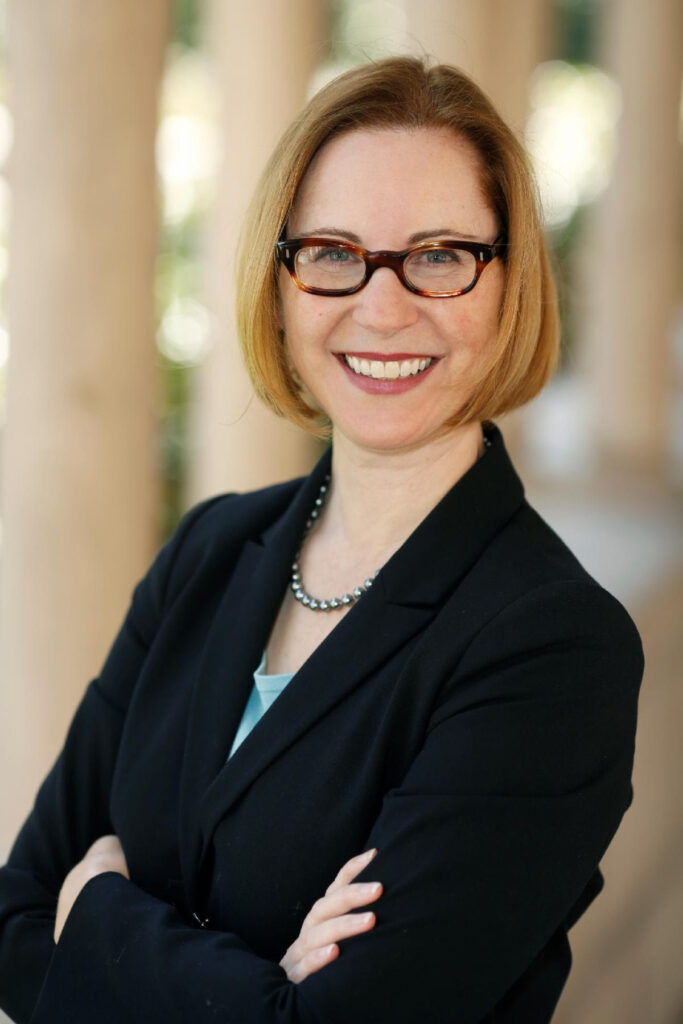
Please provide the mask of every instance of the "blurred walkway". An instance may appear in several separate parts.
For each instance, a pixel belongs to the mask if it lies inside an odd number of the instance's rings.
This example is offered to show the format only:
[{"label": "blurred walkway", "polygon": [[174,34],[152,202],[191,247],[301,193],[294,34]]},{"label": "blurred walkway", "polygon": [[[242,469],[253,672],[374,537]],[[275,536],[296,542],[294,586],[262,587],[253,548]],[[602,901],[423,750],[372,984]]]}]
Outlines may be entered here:
[{"label": "blurred walkway", "polygon": [[680,930],[683,919],[683,808],[675,788],[683,774],[683,746],[680,742],[683,704],[683,508],[680,499],[605,481],[590,493],[577,484],[571,494],[566,486],[526,485],[528,499],[574,551],[589,572],[627,607],[642,635],[646,665],[639,706],[639,721],[634,772],[634,802],[602,864],[606,885],[600,897],[570,935],[574,966],[552,1024],[681,1024],[683,1020],[683,980],[680,969]]},{"label": "blurred walkway", "polygon": [[[590,574],[625,605],[633,617],[654,598],[664,582],[683,565],[683,499],[664,496],[644,486],[637,490],[624,484],[606,485],[602,493],[593,486],[580,483],[556,485],[527,482],[525,488],[528,500],[570,547]],[[530,476],[522,471],[523,480],[528,481]]]}]

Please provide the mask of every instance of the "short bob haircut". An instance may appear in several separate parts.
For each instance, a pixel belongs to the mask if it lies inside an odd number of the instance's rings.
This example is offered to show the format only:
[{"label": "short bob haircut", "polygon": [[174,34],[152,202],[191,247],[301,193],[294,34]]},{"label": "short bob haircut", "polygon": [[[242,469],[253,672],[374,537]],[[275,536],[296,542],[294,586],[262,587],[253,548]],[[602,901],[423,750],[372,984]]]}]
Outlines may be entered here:
[{"label": "short bob haircut", "polygon": [[[479,154],[482,191],[497,216],[506,247],[504,259],[505,283],[497,339],[473,377],[468,399],[449,419],[450,427],[489,419],[525,404],[544,387],[558,364],[559,326],[556,291],[542,230],[535,184],[523,147],[477,85],[459,69],[404,55],[367,64],[343,73],[315,95],[283,135],[264,170],[247,213],[239,247],[237,266],[237,326],[245,362],[257,394],[271,409],[319,437],[330,438],[330,419],[306,401],[303,387],[289,359],[279,319],[278,265],[274,253],[275,244],[285,227],[300,184],[315,154],[333,137],[358,130],[449,129],[472,144]],[[428,302],[459,301],[435,298]]]}]

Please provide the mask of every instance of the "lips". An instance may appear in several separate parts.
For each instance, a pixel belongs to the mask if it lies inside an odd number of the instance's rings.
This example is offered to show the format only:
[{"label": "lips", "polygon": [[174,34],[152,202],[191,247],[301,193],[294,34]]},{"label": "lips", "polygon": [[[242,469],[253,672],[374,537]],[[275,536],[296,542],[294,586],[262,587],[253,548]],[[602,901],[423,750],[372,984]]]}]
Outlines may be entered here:
[{"label": "lips", "polygon": [[373,394],[397,394],[417,386],[433,369],[440,357],[414,353],[396,353],[354,352],[352,353],[334,353],[348,378],[360,389]]}]

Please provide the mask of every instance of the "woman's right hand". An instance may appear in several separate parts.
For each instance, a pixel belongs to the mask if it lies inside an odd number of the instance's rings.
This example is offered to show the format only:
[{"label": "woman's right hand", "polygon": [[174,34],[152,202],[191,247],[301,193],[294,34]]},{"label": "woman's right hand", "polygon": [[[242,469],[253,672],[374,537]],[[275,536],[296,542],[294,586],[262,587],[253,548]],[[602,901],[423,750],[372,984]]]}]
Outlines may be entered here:
[{"label": "woman's right hand", "polygon": [[347,861],[326,891],[325,895],[316,901],[304,920],[298,937],[289,948],[280,962],[291,982],[298,983],[340,955],[336,941],[367,931],[374,926],[375,916],[373,912],[358,914],[349,913],[354,907],[364,906],[381,895],[383,885],[378,882],[351,884],[353,879],[372,859],[378,850],[372,849]]}]

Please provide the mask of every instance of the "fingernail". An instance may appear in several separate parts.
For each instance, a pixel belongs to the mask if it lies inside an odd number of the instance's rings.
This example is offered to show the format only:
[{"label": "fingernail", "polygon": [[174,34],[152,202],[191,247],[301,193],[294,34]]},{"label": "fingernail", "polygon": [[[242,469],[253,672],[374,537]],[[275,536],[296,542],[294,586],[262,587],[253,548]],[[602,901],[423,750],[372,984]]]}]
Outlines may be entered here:
[{"label": "fingernail", "polygon": [[377,848],[373,848],[364,852],[360,857],[370,860],[377,852]]},{"label": "fingernail", "polygon": [[373,915],[370,911],[370,913],[357,914],[353,923],[356,928],[360,928],[365,926],[373,919]]},{"label": "fingernail", "polygon": [[377,882],[372,883],[367,883],[362,885],[361,891],[363,895],[373,895],[379,891],[381,883]]}]

